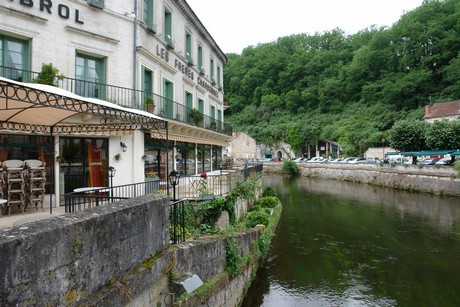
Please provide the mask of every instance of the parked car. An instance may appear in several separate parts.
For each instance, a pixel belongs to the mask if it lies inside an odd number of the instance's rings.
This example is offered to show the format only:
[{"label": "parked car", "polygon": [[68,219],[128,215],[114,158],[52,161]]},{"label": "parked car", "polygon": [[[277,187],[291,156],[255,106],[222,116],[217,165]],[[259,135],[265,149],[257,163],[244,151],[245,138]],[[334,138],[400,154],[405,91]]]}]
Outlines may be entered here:
[{"label": "parked car", "polygon": [[330,163],[339,163],[344,160],[342,159],[344,158],[337,158],[329,160]]},{"label": "parked car", "polygon": [[433,165],[441,159],[437,158],[431,158],[429,159],[425,159],[423,162],[424,165]]},{"label": "parked car", "polygon": [[363,163],[367,160],[363,158],[353,158],[351,159],[350,159],[346,162],[350,164],[356,164]]},{"label": "parked car", "polygon": [[272,157],[271,162],[281,162],[284,160],[281,158],[273,158]]},{"label": "parked car", "polygon": [[316,162],[317,163],[321,162],[325,159],[322,157],[314,157],[312,158],[306,162],[312,163]]},{"label": "parked car", "polygon": [[370,164],[376,164],[381,162],[382,161],[378,158],[366,158],[365,163]]},{"label": "parked car", "polygon": [[450,157],[445,157],[441,159],[434,164],[436,165],[452,165],[452,158]]},{"label": "parked car", "polygon": [[345,158],[342,162],[343,163],[348,163],[348,162],[353,160],[358,158],[356,157],[349,157]]}]

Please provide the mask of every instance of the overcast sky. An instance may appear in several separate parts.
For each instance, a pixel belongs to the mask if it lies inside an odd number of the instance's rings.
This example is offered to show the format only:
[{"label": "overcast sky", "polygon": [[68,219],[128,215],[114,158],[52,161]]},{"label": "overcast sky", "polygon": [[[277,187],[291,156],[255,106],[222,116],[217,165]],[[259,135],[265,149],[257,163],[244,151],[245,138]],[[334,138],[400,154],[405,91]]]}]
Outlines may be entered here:
[{"label": "overcast sky", "polygon": [[347,34],[353,34],[372,25],[383,26],[390,26],[397,21],[405,11],[410,11],[421,5],[424,0],[286,0],[282,1],[270,0],[186,0],[190,6],[207,29],[224,53],[241,53],[245,47],[274,41],[279,37],[302,33],[306,33],[312,35],[336,28],[341,28]]}]

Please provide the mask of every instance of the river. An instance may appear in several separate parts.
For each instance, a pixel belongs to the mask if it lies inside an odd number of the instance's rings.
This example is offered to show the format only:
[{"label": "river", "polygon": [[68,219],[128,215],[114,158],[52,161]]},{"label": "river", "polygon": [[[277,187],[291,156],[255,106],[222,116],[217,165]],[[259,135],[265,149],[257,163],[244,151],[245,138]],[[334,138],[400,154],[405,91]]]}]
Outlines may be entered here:
[{"label": "river", "polygon": [[329,180],[302,178],[289,178],[273,175],[265,175],[264,185],[271,185],[277,192],[283,204],[283,212],[269,258],[259,270],[242,306],[444,306],[460,306],[460,199],[408,192],[362,184]]}]

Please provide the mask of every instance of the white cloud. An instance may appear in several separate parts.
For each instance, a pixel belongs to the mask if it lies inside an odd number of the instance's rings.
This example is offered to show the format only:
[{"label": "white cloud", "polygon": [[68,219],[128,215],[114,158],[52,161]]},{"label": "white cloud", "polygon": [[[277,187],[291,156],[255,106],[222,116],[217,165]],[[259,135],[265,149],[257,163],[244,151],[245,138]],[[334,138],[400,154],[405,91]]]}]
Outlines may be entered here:
[{"label": "white cloud", "polygon": [[340,28],[348,34],[353,34],[372,25],[383,26],[390,26],[397,21],[404,12],[412,10],[421,5],[423,0],[289,0],[284,1],[262,0],[187,0],[189,4],[216,42],[225,53],[233,52],[240,53],[245,47],[273,41],[282,36],[303,33],[313,34],[317,32],[322,32],[336,28]]}]

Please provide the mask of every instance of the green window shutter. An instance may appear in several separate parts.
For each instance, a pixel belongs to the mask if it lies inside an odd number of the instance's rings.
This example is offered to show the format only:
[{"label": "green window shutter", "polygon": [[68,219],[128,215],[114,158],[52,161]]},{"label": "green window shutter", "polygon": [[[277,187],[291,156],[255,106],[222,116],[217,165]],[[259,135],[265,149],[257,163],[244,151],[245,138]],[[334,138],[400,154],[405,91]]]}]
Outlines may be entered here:
[{"label": "green window shutter", "polygon": [[198,110],[202,113],[204,114],[204,101],[200,99],[198,99]]},{"label": "green window shutter", "polygon": [[210,61],[210,77],[212,82],[215,83],[214,72],[214,61],[212,58]]},{"label": "green window shutter", "polygon": [[165,116],[169,118],[173,118],[173,114],[174,112],[173,108],[174,104],[173,99],[174,99],[173,94],[174,92],[173,87],[173,83],[170,82],[166,80],[164,80],[164,99],[165,97],[164,112]]},{"label": "green window shutter", "polygon": [[215,117],[215,108],[216,107],[212,106],[210,108],[210,116],[213,121],[214,121]]},{"label": "green window shutter", "polygon": [[200,73],[203,69],[204,71],[203,62],[203,51],[201,46],[198,46],[198,57],[197,61],[199,62],[197,64],[198,66],[199,71],[200,69]]},{"label": "green window shutter", "polygon": [[220,89],[221,87],[221,70],[220,66],[217,66],[217,85]]},{"label": "green window shutter", "polygon": [[186,100],[185,104],[186,106],[186,110],[185,115],[186,113],[186,117],[185,119],[186,123],[190,124],[191,122],[190,118],[189,117],[190,112],[193,108],[193,96],[191,93],[187,92],[186,93]]},{"label": "green window shutter", "polygon": [[164,19],[164,23],[165,39],[168,44],[172,44],[173,40],[172,33],[172,15],[170,12],[166,11],[165,12]]},{"label": "green window shutter", "polygon": [[189,64],[190,63],[192,62],[192,38],[190,33],[186,33],[186,58]]},{"label": "green window shutter", "polygon": [[147,97],[151,96],[153,99],[153,90],[152,92],[153,84],[153,75],[152,71],[149,70],[143,66],[142,69],[142,73],[141,78],[142,78],[141,82],[142,86],[142,94],[141,101],[143,102],[145,101]]},{"label": "green window shutter", "polygon": [[154,26],[154,0],[144,0],[143,3],[143,20],[144,22],[147,27],[151,27]]},{"label": "green window shutter", "polygon": [[24,82],[30,82],[30,73],[27,71],[30,71],[30,45],[29,41],[21,40],[0,35],[0,66],[5,66],[1,68],[0,75],[13,80]]},{"label": "green window shutter", "polygon": [[105,99],[105,59],[101,58],[96,58],[80,54],[76,54],[76,70],[75,68],[76,73],[75,77],[76,79],[76,94],[86,97],[90,97],[102,99]]}]

